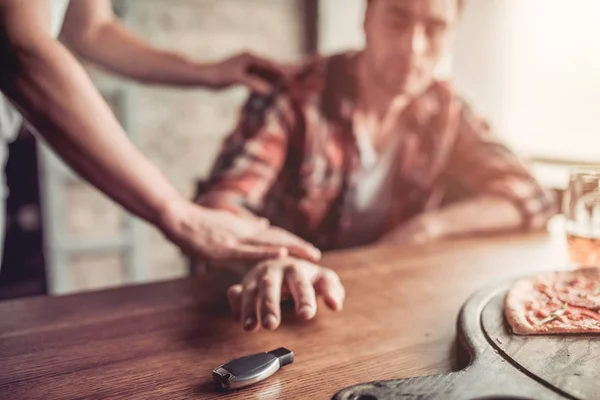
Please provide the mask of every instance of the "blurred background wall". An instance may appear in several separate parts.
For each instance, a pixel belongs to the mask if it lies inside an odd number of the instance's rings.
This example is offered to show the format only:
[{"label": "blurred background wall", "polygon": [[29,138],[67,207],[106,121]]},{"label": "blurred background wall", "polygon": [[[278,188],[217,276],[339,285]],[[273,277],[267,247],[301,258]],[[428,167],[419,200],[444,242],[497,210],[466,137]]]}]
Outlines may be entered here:
[{"label": "blurred background wall", "polygon": [[[461,19],[454,52],[447,57],[439,71],[440,76],[453,78],[460,90],[518,152],[531,159],[537,175],[549,186],[562,186],[570,163],[600,161],[600,0],[470,0]],[[113,0],[115,9],[133,30],[156,45],[182,51],[200,60],[217,60],[243,50],[249,50],[282,61],[295,61],[314,49],[327,53],[362,47],[364,41],[362,25],[365,0]],[[72,175],[51,155],[41,151],[40,174],[45,245],[44,254],[48,291],[56,294],[114,286],[123,284],[176,278],[187,274],[184,258],[153,229],[130,218],[96,191]],[[191,196],[196,181],[205,177],[223,137],[233,127],[237,112],[247,92],[242,88],[218,92],[151,87],[118,80],[105,73],[89,68],[90,73],[135,142],[165,173],[184,194]]]}]

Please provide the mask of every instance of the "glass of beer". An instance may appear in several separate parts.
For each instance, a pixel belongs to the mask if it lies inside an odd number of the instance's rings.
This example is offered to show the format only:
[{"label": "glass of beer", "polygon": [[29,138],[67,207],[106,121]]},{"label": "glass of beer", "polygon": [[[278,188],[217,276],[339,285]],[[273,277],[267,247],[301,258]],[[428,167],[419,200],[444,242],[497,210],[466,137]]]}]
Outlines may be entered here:
[{"label": "glass of beer", "polygon": [[596,266],[600,268],[600,167],[578,167],[571,171],[569,184],[564,196],[563,209],[566,220],[567,240],[571,263],[576,268]]}]

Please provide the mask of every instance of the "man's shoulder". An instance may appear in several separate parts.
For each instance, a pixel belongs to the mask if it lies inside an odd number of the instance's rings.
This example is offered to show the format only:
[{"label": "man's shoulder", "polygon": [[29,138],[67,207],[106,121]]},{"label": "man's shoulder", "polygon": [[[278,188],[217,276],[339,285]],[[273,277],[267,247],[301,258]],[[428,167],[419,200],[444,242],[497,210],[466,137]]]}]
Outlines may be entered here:
[{"label": "man's shoulder", "polygon": [[307,100],[307,97],[321,96],[325,90],[329,80],[334,75],[338,76],[346,73],[352,61],[356,57],[356,52],[351,51],[330,55],[314,55],[308,56],[298,63],[296,72],[290,80],[290,94],[294,97]]},{"label": "man's shoulder", "polygon": [[294,70],[287,80],[274,88],[273,92],[267,95],[251,94],[245,108],[246,113],[263,113],[273,109],[279,109],[289,111],[296,105],[304,106],[318,103],[324,93],[333,70],[344,68],[352,58],[355,52],[346,52],[332,55],[323,55],[317,54],[307,56],[289,68]]},{"label": "man's shoulder", "polygon": [[462,113],[466,112],[471,113],[472,109],[469,102],[453,82],[449,79],[436,79],[422,95],[420,103],[437,110],[444,109],[452,109],[457,112]]},{"label": "man's shoulder", "polygon": [[434,110],[429,114],[440,115],[445,115],[448,122],[454,121],[465,126],[480,130],[480,134],[493,134],[493,130],[484,115],[482,115],[476,106],[469,100],[468,96],[463,95],[451,81],[447,80],[436,80],[431,86],[428,91],[424,96],[420,109]]}]

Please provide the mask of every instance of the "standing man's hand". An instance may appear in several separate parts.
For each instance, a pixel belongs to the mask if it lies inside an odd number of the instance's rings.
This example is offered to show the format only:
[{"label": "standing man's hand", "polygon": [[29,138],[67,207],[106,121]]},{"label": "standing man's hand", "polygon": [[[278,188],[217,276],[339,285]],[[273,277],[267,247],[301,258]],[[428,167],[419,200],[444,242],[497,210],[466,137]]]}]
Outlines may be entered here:
[{"label": "standing man's hand", "polygon": [[205,86],[215,89],[219,89],[228,87],[237,84],[247,85],[251,90],[264,95],[269,94],[277,83],[284,81],[293,71],[291,67],[287,67],[259,57],[249,53],[243,53],[217,63],[202,66]]},{"label": "standing man's hand", "polygon": [[270,227],[267,220],[253,217],[241,217],[226,211],[213,210],[202,207],[186,200],[177,200],[169,203],[165,206],[158,223],[167,238],[191,255],[198,256],[208,261],[250,261],[281,257],[290,254],[300,258],[312,261],[318,261],[321,256],[320,251],[310,244],[282,229]]}]

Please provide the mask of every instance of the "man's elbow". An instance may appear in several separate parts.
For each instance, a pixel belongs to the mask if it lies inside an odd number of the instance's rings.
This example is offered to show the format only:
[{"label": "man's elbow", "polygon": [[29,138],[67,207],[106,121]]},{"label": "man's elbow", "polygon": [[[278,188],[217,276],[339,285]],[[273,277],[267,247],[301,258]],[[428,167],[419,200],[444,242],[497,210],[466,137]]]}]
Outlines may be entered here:
[{"label": "man's elbow", "polygon": [[16,69],[16,62],[15,53],[13,48],[7,36],[4,32],[0,32],[0,60],[2,60],[0,63],[0,77],[7,77],[13,74]]},{"label": "man's elbow", "polygon": [[49,36],[40,34],[24,35],[13,34],[0,30],[0,88],[9,94],[12,90],[17,78],[29,72],[32,67],[43,65],[48,58],[48,55],[52,53],[52,47],[56,42]]},{"label": "man's elbow", "polygon": [[80,56],[87,59],[94,60],[96,56],[96,48],[109,36],[109,32],[115,28],[116,20],[112,19],[108,19],[95,22],[86,26],[73,26],[75,27],[66,26],[63,32],[62,37],[64,41],[71,50]]},{"label": "man's elbow", "polygon": [[546,229],[548,223],[551,218],[559,212],[558,197],[553,191],[543,189],[535,199],[535,203],[538,204],[535,210],[531,210],[529,217],[529,224],[525,227],[530,231],[540,231]]},{"label": "man's elbow", "polygon": [[23,35],[16,35],[4,29],[0,29],[0,77],[11,79],[19,70],[19,61],[23,55],[31,52],[35,47],[35,45],[32,38],[23,37]]},{"label": "man's elbow", "polygon": [[539,232],[545,230],[550,219],[554,214],[543,213],[539,213],[531,217],[530,223],[525,227],[525,231],[532,232]]}]

